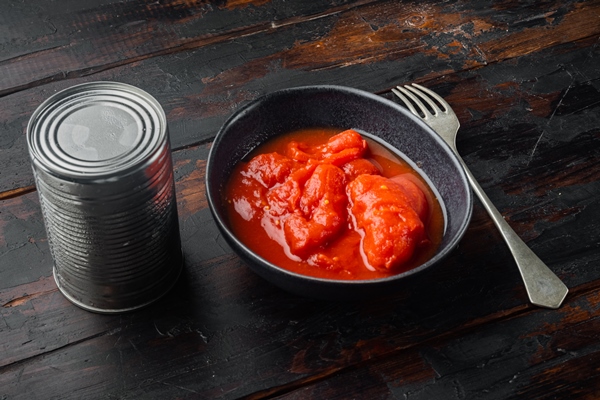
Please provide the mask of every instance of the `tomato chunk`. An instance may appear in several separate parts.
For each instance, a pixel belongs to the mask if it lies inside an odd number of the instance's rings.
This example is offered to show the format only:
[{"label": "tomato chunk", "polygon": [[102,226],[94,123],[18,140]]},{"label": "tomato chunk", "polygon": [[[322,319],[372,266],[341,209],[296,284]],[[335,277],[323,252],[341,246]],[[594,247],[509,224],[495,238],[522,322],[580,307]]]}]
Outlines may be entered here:
[{"label": "tomato chunk", "polygon": [[427,221],[429,213],[429,203],[420,183],[411,175],[407,174],[393,176],[389,179],[400,185],[399,186],[407,196],[411,206],[417,213],[422,221]]},{"label": "tomato chunk", "polygon": [[363,156],[368,147],[367,142],[362,138],[358,132],[350,129],[342,132],[330,138],[326,144],[318,147],[318,152],[320,155],[321,160],[335,165],[340,166],[357,159]]},{"label": "tomato chunk", "polygon": [[379,270],[393,270],[399,267],[411,258],[418,244],[423,241],[426,237],[424,224],[412,206],[410,198],[400,184],[392,180],[381,176],[363,174],[348,184],[348,193],[352,206],[351,210],[354,216],[356,227],[363,231],[362,249],[370,267]]},{"label": "tomato chunk", "polygon": [[292,159],[301,162],[309,162],[309,160],[317,160],[339,166],[360,158],[365,153],[368,148],[367,142],[361,137],[359,133],[353,130],[347,130],[333,136],[324,144],[312,147],[302,142],[292,141],[288,144],[286,152],[287,156]]},{"label": "tomato chunk", "polygon": [[346,206],[347,200],[345,193],[345,176],[342,170],[330,164],[322,164],[317,166],[312,175],[305,184],[298,208],[293,211],[284,221],[284,231],[286,241],[290,247],[292,254],[305,258],[316,248],[323,245],[329,240],[336,236],[346,224],[347,218]]},{"label": "tomato chunk", "polygon": [[353,180],[358,176],[362,174],[380,175],[380,170],[373,163],[368,160],[363,158],[360,158],[349,162],[343,165],[342,168],[346,174],[349,181]]},{"label": "tomato chunk", "polygon": [[283,182],[291,172],[294,165],[293,160],[277,153],[269,153],[256,156],[248,163],[245,169],[242,173],[243,176],[257,181],[265,187],[269,188],[273,186],[277,183]]}]

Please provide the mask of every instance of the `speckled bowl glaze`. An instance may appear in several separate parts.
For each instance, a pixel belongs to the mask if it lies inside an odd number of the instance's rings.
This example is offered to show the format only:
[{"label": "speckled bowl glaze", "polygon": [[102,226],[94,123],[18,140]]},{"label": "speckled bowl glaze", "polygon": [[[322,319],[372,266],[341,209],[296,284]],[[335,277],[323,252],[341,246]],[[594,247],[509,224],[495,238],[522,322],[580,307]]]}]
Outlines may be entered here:
[{"label": "speckled bowl glaze", "polygon": [[[382,97],[352,88],[336,86],[307,86],[277,91],[263,96],[240,109],[232,115],[217,134],[208,158],[206,177],[206,192],[209,206],[218,227],[231,247],[247,264],[253,271],[268,281],[292,293],[314,298],[330,300],[360,299],[390,293],[401,289],[404,284],[436,266],[459,242],[468,226],[472,211],[472,194],[465,175],[457,159],[441,138],[423,122],[399,105]],[[445,217],[445,230],[442,242],[436,253],[430,260],[407,272],[381,279],[348,281],[315,278],[291,272],[261,258],[236,238],[228,223],[228,218],[222,200],[222,191],[235,164],[261,143],[275,135],[309,127],[336,127],[342,129],[353,128],[382,140],[413,163],[416,168],[430,183],[438,193]]]}]

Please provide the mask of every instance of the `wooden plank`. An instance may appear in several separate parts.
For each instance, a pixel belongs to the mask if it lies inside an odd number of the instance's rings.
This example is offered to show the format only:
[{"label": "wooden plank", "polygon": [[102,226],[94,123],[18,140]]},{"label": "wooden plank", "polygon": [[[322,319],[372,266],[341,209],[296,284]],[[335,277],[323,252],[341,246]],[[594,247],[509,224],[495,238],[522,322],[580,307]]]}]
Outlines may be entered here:
[{"label": "wooden plank", "polygon": [[151,3],[139,0],[119,2],[113,1],[69,1],[61,3],[60,7],[44,2],[26,3],[10,0],[4,5],[0,23],[1,30],[0,41],[0,96],[45,83],[89,75],[93,73],[165,54],[193,49],[231,40],[236,37],[250,35],[275,29],[280,25],[294,24],[299,20],[319,18],[373,2],[368,0],[350,1],[336,1],[322,0],[307,2],[296,1],[292,3],[282,1],[272,4],[264,0],[240,0],[223,3],[166,1]]},{"label": "wooden plank", "polygon": [[[117,80],[135,85],[156,96],[167,112],[174,147],[178,148],[210,140],[233,110],[264,93],[286,87],[311,84],[339,84],[381,93],[402,82],[430,80],[499,61],[492,47],[488,54],[480,50],[488,41],[511,40],[515,47],[512,56],[516,56],[524,39],[516,33],[543,30],[550,35],[554,32],[561,33],[561,42],[569,42],[569,53],[562,58],[562,65],[550,55],[566,51],[562,46],[557,49],[555,41],[536,56],[524,60],[541,68],[542,61],[556,69],[577,62],[576,58],[586,57],[597,58],[598,50],[593,47],[598,34],[587,21],[600,12],[600,2],[588,2],[583,10],[580,3],[556,3],[566,16],[531,28],[516,17],[516,9],[499,10],[503,19],[495,22],[488,10],[469,10],[474,19],[478,28],[467,35],[464,30],[473,29],[473,20],[465,20],[464,4],[458,10],[445,5],[405,7],[396,2],[384,2],[314,19],[303,20],[214,45],[206,45],[186,52],[184,58],[180,53],[155,57],[81,77],[50,83],[0,98],[0,163],[0,193],[33,185],[23,133],[30,116],[38,105],[53,93],[74,84],[97,80]],[[516,104],[509,91],[515,87],[514,81],[510,86],[496,88],[492,96],[483,99],[475,92],[464,97],[474,106],[473,111],[492,116]],[[442,38],[436,33],[435,17],[457,27],[450,38]],[[581,16],[581,30],[575,31],[562,27],[565,20],[572,24],[567,15]],[[598,75],[589,62],[580,66],[590,70],[588,80],[594,80]],[[506,33],[506,20],[520,28]],[[431,19],[417,23],[414,16],[431,15]],[[576,51],[575,40],[583,40],[581,46],[591,49]],[[498,110],[494,109],[497,95],[505,101]],[[461,117],[470,112],[456,104]],[[549,92],[550,96],[559,96],[562,88]],[[480,76],[493,81],[497,76]],[[490,92],[493,88],[474,88]],[[535,107],[539,114],[546,109]],[[534,11],[525,9],[523,16]],[[532,49],[527,47],[523,51],[528,54]]]},{"label": "wooden plank", "polygon": [[[496,4],[489,9],[465,2],[449,5],[444,2],[434,1],[412,4],[367,0],[334,2],[330,1],[294,2],[254,0],[237,1],[218,6],[202,2],[198,3],[165,2],[149,3],[137,0],[125,2],[70,2],[59,8],[43,3],[32,5],[11,0],[4,13],[3,58],[0,64],[0,96],[42,83],[78,77],[157,56],[216,44],[246,36],[274,32],[278,29],[319,19],[330,20],[311,34],[319,36],[315,43],[300,44],[293,52],[306,51],[307,47],[318,51],[320,64],[373,62],[371,58],[379,59],[396,56],[397,51],[408,52],[397,45],[403,43],[426,54],[445,55],[454,65],[462,60],[466,66],[517,56],[581,38],[598,34],[598,2],[553,1],[546,4],[543,14],[537,8],[508,2]],[[452,26],[449,34],[437,34],[445,27]],[[377,51],[380,46],[388,47],[387,52]],[[294,63],[306,63],[307,59],[296,59]],[[339,58],[339,50],[345,51],[346,57]]]},{"label": "wooden plank", "polygon": [[[539,378],[547,372],[557,371],[574,386],[579,369],[562,368],[560,363],[576,355],[593,357],[597,351],[598,305],[598,288],[587,286],[575,292],[564,308],[558,311],[543,310],[521,305],[477,318],[469,303],[485,302],[484,307],[489,307],[491,293],[482,299],[478,293],[458,294],[468,287],[460,282],[445,282],[452,288],[443,289],[442,298],[431,299],[427,290],[413,291],[378,302],[348,303],[327,303],[297,298],[261,284],[238,263],[228,261],[226,257],[203,264],[203,268],[187,269],[184,278],[167,300],[140,312],[116,317],[99,316],[68,307],[59,310],[42,310],[62,317],[64,333],[29,331],[32,339],[39,342],[42,336],[71,339],[92,329],[98,330],[95,334],[55,349],[49,348],[42,355],[11,364],[1,369],[0,381],[3,392],[12,398],[27,388],[27,394],[44,392],[46,398],[79,398],[86,396],[173,397],[199,395],[209,398],[266,398],[291,392],[290,398],[329,398],[328,394],[348,395],[352,393],[375,394],[388,389],[394,396],[406,393],[432,398],[443,398],[455,384],[466,394],[498,391],[498,399],[505,393],[542,391],[548,380]],[[47,301],[31,300],[36,309]],[[62,385],[46,385],[60,379]],[[597,377],[599,371],[593,370],[590,377]],[[463,314],[447,311],[463,309]]]},{"label": "wooden plank", "polygon": [[254,393],[246,398],[257,399],[275,396],[279,399],[344,399],[359,393],[365,398],[407,398],[419,400],[442,399],[504,399],[508,398],[547,399],[592,399],[600,396],[600,347],[599,343],[600,317],[600,292],[597,288],[571,299],[569,305],[561,310],[522,314],[487,325],[464,335],[445,335],[410,349],[399,349],[383,357],[368,359],[350,366],[325,379],[313,383],[289,385]]}]

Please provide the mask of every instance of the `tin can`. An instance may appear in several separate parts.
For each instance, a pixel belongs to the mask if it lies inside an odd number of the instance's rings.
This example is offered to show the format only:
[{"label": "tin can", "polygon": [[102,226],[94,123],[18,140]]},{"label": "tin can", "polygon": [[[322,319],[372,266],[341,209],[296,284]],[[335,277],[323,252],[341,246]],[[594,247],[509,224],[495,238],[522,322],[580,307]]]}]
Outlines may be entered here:
[{"label": "tin can", "polygon": [[171,154],[166,117],[162,107],[152,96],[136,87],[116,82],[93,82],[72,87],[53,95],[39,106],[30,119],[27,129],[28,146],[53,261],[53,273],[58,288],[70,301],[86,310],[102,313],[119,313],[140,308],[158,299],[174,285],[182,269],[182,257]]}]

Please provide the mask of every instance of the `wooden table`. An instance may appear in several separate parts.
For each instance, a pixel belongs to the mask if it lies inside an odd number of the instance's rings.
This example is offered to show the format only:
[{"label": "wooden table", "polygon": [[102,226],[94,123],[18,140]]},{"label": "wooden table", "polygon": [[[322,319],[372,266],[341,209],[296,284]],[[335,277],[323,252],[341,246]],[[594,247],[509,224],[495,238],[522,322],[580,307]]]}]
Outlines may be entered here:
[{"label": "wooden table", "polygon": [[[0,20],[0,399],[239,399],[505,399],[600,399],[600,1],[493,2],[489,1],[273,0],[189,1],[93,0],[61,2],[2,0]],[[282,291],[253,274],[224,243],[207,208],[204,189],[205,164],[212,140],[224,120],[237,108],[260,95],[286,87],[316,84],[338,84],[366,90],[393,99],[389,90],[397,84],[418,82],[442,94],[456,111],[462,124],[457,146],[471,170],[512,227],[571,289],[566,301],[558,311],[530,306],[512,256],[477,199],[472,220],[461,244],[433,274],[430,283],[371,301],[335,303],[306,299]],[[185,267],[177,286],[165,298],[140,311],[116,316],[96,315],[75,307],[58,292],[52,276],[52,263],[26,146],[25,127],[34,109],[53,93],[76,84],[95,80],[112,80],[133,84],[153,94],[165,108],[170,125]]]}]

